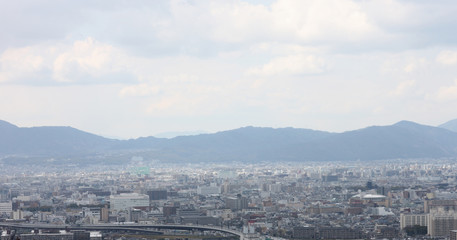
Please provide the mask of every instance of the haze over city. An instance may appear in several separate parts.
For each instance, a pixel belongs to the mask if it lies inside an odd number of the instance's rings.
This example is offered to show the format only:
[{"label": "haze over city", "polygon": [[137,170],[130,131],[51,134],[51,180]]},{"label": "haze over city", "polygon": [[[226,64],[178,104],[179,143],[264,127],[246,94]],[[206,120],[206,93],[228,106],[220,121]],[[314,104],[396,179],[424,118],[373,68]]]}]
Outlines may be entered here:
[{"label": "haze over city", "polygon": [[248,126],[307,128],[335,132],[340,132],[376,125],[389,125],[404,119],[435,126],[457,117],[457,34],[455,30],[457,6],[454,1],[298,1],[272,1],[4,1],[0,3],[0,97],[1,119],[22,127],[41,126],[69,126],[104,136],[124,139],[155,135],[164,132],[213,132]]},{"label": "haze over city", "polygon": [[391,0],[139,0],[59,1],[55,0],[15,1],[2,0],[0,6],[0,240],[252,240],[423,239],[457,240],[457,1]]}]

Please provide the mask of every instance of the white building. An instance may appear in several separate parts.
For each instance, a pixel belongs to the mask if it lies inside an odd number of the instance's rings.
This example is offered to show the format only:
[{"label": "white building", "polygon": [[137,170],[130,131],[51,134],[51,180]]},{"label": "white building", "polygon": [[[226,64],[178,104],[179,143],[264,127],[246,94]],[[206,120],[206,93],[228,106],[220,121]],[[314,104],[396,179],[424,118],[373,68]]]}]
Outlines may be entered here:
[{"label": "white building", "polygon": [[419,225],[420,226],[428,226],[429,222],[429,214],[401,214],[400,217],[400,228],[403,229],[406,227],[411,226]]},{"label": "white building", "polygon": [[15,220],[20,220],[24,218],[24,214],[22,210],[17,210],[13,212],[13,216],[11,217]]},{"label": "white building", "polygon": [[10,201],[6,202],[0,202],[0,214],[6,214],[10,215],[12,212],[12,202]]},{"label": "white building", "polygon": [[130,208],[149,208],[149,196],[144,194],[132,193],[123,193],[119,195],[111,195],[110,198],[110,207],[111,211],[116,211],[116,212],[124,210],[128,210]]}]

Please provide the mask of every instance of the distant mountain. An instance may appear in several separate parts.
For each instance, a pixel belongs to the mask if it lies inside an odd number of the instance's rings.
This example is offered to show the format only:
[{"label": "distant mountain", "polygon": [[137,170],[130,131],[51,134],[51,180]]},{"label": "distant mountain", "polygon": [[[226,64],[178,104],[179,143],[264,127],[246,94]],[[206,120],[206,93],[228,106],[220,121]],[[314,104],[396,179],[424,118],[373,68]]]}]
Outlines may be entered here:
[{"label": "distant mountain", "polygon": [[[151,159],[167,162],[223,162],[227,163],[235,161],[243,162],[280,161],[336,161],[359,160],[367,161],[372,160],[407,158],[430,158],[457,157],[457,132],[453,132],[443,128],[422,125],[412,122],[404,121],[388,126],[373,126],[362,129],[340,133],[333,133],[306,129],[286,128],[275,129],[271,128],[247,127],[210,134],[203,134],[192,136],[181,136],[170,139],[151,137],[126,140],[115,140],[105,138],[69,127],[44,127],[22,128],[0,120],[0,157],[10,155],[60,157],[86,156],[96,162],[101,159],[115,157],[129,160],[128,156],[141,155],[145,159]],[[87,156],[98,156],[91,158]]]},{"label": "distant mountain", "polygon": [[428,158],[457,157],[457,133],[452,132],[444,129],[422,125],[412,122],[403,121],[390,126],[375,126],[353,131],[341,133],[332,133],[302,129],[287,128],[283,129],[259,128],[250,127],[212,134],[187,137],[179,137],[168,142],[165,147],[152,155],[158,159],[166,159],[178,161],[222,161],[227,162],[234,161],[247,162],[268,161],[331,161],[395,159],[400,158]]},{"label": "distant mountain", "polygon": [[252,162],[259,161],[276,161],[271,157],[281,153],[287,154],[282,150],[293,144],[303,145],[333,135],[333,133],[305,129],[287,128],[274,129],[272,128],[248,127],[238,129],[220,132],[212,134],[203,134],[195,136],[184,136],[171,139],[164,144],[161,151],[156,151],[155,156],[159,159],[163,159],[167,158],[174,161],[208,161],[215,162],[248,161]]},{"label": "distant mountain", "polygon": [[301,154],[305,160],[368,160],[391,159],[401,158],[405,159],[412,158],[429,158],[452,157],[457,157],[457,133],[439,128],[422,125],[412,122],[402,121],[390,126],[374,126],[358,130],[345,132],[313,143],[305,146],[294,146],[298,150],[297,155]]},{"label": "distant mountain", "polygon": [[69,127],[42,127],[20,128],[7,122],[0,120],[0,155],[8,155],[12,154],[17,155],[41,155],[50,156],[55,155],[59,156],[64,155],[73,155],[90,154],[102,152],[107,150],[119,140],[107,139],[96,135],[85,132]]},{"label": "distant mountain", "polygon": [[455,120],[451,120],[445,123],[438,126],[438,127],[450,130],[451,131],[457,132],[457,119],[453,119]]}]

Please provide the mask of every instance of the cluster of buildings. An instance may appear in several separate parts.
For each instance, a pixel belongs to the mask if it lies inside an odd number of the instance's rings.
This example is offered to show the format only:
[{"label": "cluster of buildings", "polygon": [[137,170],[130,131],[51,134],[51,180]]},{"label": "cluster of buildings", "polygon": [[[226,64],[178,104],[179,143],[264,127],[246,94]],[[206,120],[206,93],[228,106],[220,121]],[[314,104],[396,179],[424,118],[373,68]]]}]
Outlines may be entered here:
[{"label": "cluster of buildings", "polygon": [[346,163],[288,163],[189,165],[174,166],[162,165],[149,165],[144,161],[135,161],[132,165],[124,167],[113,166],[108,168],[103,166],[80,169],[67,166],[53,168],[13,169],[2,168],[0,176],[0,221],[17,223],[80,226],[108,224],[174,224],[214,226],[240,231],[250,238],[339,239],[388,239],[409,237],[440,238],[457,238],[457,165],[451,160],[426,160],[404,161],[396,160],[371,163],[356,162]]}]

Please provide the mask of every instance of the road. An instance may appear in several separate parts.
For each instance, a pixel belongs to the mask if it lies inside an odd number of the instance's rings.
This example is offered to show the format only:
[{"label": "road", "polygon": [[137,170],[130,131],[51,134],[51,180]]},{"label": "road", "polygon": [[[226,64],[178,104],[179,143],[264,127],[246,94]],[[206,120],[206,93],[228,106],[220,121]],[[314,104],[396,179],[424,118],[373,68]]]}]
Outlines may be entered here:
[{"label": "road", "polygon": [[4,227],[12,229],[38,229],[75,230],[100,231],[118,230],[127,231],[143,232],[144,233],[161,235],[164,233],[160,231],[150,230],[151,228],[160,230],[163,229],[186,230],[191,231],[214,231],[226,233],[238,236],[240,240],[244,240],[244,234],[238,231],[230,229],[218,227],[211,226],[195,225],[180,225],[158,224],[108,224],[86,225],[75,226],[73,225],[61,225],[39,224],[32,224],[10,223],[0,222],[0,227]]}]

